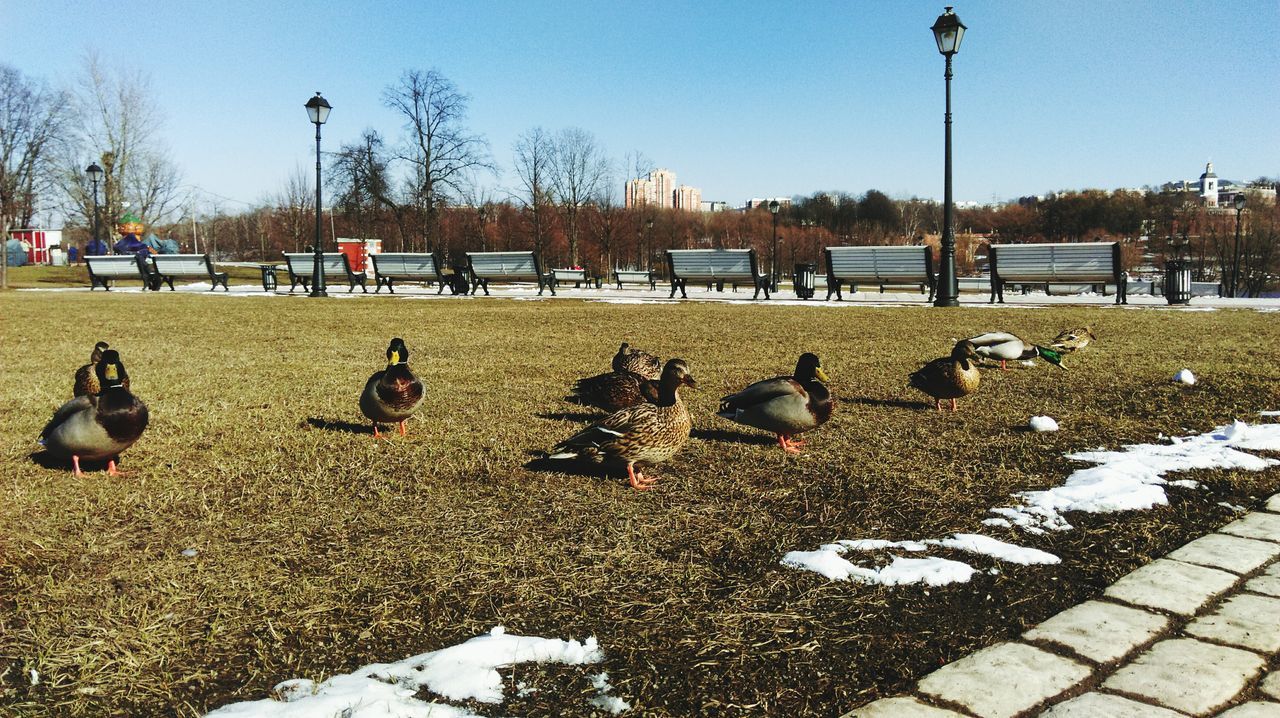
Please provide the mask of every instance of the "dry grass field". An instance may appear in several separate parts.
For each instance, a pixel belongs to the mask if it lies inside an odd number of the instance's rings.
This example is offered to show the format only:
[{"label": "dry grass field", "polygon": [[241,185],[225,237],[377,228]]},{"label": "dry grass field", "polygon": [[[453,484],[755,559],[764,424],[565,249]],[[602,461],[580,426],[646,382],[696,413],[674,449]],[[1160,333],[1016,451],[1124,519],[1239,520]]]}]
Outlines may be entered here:
[{"label": "dry grass field", "polygon": [[[905,688],[923,673],[1096,594],[1114,578],[1233,518],[1227,503],[1251,508],[1280,487],[1280,472],[1197,471],[1203,489],[1170,489],[1170,505],[1143,512],[1070,516],[1077,530],[1035,537],[996,529],[989,534],[1061,555],[1060,566],[1005,566],[968,557],[982,572],[963,585],[888,588],[840,582],[778,565],[783,554],[843,538],[903,539],[973,530],[1014,492],[1057,485],[1077,466],[1064,453],[1202,431],[1280,407],[1280,320],[1254,311],[1185,312],[1107,308],[828,308],[742,304],[615,305],[576,301],[338,299],[11,292],[0,296],[0,714],[20,716],[196,715],[232,701],[266,697],[281,679],[330,675],[459,643],[500,624],[515,634],[599,640],[614,692],[634,705],[633,716],[749,715],[830,716]],[[596,415],[563,400],[573,379],[603,371],[622,340],[662,355],[687,359],[700,388],[684,393],[694,419],[693,440],[673,461],[652,471],[662,479],[653,491],[637,493],[616,477],[542,470],[537,455]],[[143,439],[124,455],[119,479],[94,470],[82,478],[33,458],[41,425],[70,394],[72,374],[100,338],[117,348],[153,418]],[[1085,322],[1097,327],[1098,343],[1067,359],[1068,372],[1043,364],[984,370],[982,388],[954,414],[938,414],[905,384],[908,372],[949,350],[955,339],[998,328],[1041,340]],[[840,406],[799,457],[786,456],[768,436],[715,417],[718,398],[754,380],[787,372],[806,349],[821,356]],[[405,338],[428,396],[407,437],[375,442],[361,418],[356,397],[393,335]],[[591,715],[589,673],[581,668],[521,666],[503,675],[540,689],[494,706],[471,705],[481,715]],[[1028,416],[1056,417],[1058,433],[1025,432]],[[1202,378],[1193,388],[1169,382],[1185,366]]]}]

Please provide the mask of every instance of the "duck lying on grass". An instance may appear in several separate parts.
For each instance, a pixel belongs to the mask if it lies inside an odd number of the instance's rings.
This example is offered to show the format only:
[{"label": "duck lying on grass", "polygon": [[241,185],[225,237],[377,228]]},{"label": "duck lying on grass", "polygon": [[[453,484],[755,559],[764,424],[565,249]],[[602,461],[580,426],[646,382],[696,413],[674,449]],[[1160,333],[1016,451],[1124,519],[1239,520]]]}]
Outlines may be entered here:
[{"label": "duck lying on grass", "polygon": [[1061,362],[1062,357],[1059,352],[1044,346],[1033,344],[1007,332],[988,332],[968,339],[973,345],[979,356],[999,360],[1002,370],[1007,370],[1006,361],[1011,360],[1024,360],[1039,356],[1060,368],[1066,369]]},{"label": "duck lying on grass", "polygon": [[407,435],[406,421],[416,410],[424,398],[424,386],[408,367],[409,352],[402,339],[397,337],[392,339],[386,351],[388,364],[386,369],[375,373],[369,378],[360,397],[360,407],[363,414],[373,422],[374,438],[381,438],[379,424],[398,424],[401,436]]},{"label": "duck lying on grass", "polygon": [[631,487],[638,490],[650,489],[656,481],[656,477],[645,478],[636,468],[637,464],[651,465],[663,462],[675,455],[688,441],[691,425],[689,413],[679,395],[681,386],[695,387],[696,383],[685,361],[674,358],[665,364],[660,380],[657,401],[653,403],[644,402],[614,413],[558,444],[548,454],[549,459],[582,459],[614,468],[625,467]]},{"label": "duck lying on grass", "polygon": [[974,344],[968,340],[961,340],[954,347],[950,356],[936,359],[910,375],[909,385],[933,397],[938,411],[942,411],[942,400],[950,399],[952,412],[956,412],[956,399],[976,391],[980,382],[980,374],[975,361],[978,357]]},{"label": "duck lying on grass", "polygon": [[615,372],[629,371],[652,380],[659,380],[663,366],[658,356],[633,348],[627,343],[623,342],[612,360],[612,367]]},{"label": "duck lying on grass", "polygon": [[116,350],[104,350],[94,368],[95,378],[101,390],[97,393],[79,396],[61,405],[41,432],[40,441],[53,456],[71,459],[74,476],[82,476],[80,459],[95,461],[104,459],[108,460],[108,473],[113,476],[119,475],[115,464],[119,455],[135,443],[148,425],[149,415],[146,405],[129,391],[127,373]]},{"label": "duck lying on grass", "polygon": [[[97,394],[102,390],[95,373],[95,367],[102,360],[103,352],[109,348],[108,342],[100,341],[95,344],[88,364],[82,366],[77,369],[74,376],[73,395],[75,397]],[[126,378],[123,385],[127,390],[129,386]]]},{"label": "duck lying on grass", "polygon": [[793,436],[819,427],[829,419],[834,409],[834,401],[823,382],[830,381],[820,365],[819,359],[813,352],[800,355],[793,376],[782,376],[756,382],[739,392],[722,398],[718,415],[731,421],[775,433],[781,448],[790,453],[799,453],[804,442],[792,440]]},{"label": "duck lying on grass", "polygon": [[1083,349],[1096,339],[1096,335],[1092,331],[1089,325],[1079,328],[1062,330],[1048,346],[1061,353],[1069,353]]},{"label": "duck lying on grass", "polygon": [[617,411],[644,402],[655,403],[658,399],[659,382],[631,371],[621,370],[576,380],[569,399],[578,403],[597,407],[610,412]]}]

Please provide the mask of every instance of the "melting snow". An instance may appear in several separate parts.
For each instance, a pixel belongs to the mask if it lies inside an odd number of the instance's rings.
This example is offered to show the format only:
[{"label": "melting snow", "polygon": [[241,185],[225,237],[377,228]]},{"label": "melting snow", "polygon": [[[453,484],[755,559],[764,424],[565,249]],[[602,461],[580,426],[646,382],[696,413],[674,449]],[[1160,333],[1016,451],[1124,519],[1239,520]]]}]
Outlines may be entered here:
[{"label": "melting snow", "polygon": [[1056,421],[1052,418],[1048,416],[1033,416],[1029,421],[1029,425],[1032,430],[1038,432],[1049,432],[1058,431],[1059,427]]},{"label": "melting snow", "polygon": [[832,580],[846,580],[890,586],[921,583],[933,586],[967,582],[975,572],[974,568],[962,562],[935,557],[917,558],[894,557],[889,565],[881,568],[870,568],[852,563],[841,554],[851,551],[870,551],[892,549],[919,552],[935,546],[988,556],[1003,561],[1024,564],[1053,564],[1061,562],[1058,557],[1036,549],[1019,546],[976,534],[957,534],[949,538],[918,541],[891,541],[875,539],[844,540],[822,546],[816,551],[792,551],[782,558],[782,565],[817,572]]},{"label": "melting snow", "polygon": [[1194,385],[1197,380],[1194,374],[1188,369],[1182,369],[1173,376],[1173,382],[1180,383],[1187,385]]}]

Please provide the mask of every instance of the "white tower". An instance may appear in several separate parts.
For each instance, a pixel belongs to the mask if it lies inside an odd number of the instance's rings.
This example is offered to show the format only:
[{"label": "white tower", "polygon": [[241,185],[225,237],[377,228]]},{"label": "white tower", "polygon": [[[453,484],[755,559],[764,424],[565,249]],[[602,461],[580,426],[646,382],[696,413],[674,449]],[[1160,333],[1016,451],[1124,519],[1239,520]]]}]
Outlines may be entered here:
[{"label": "white tower", "polygon": [[1218,176],[1214,173],[1212,162],[1207,162],[1205,171],[1200,177],[1200,194],[1204,206],[1209,207],[1218,207]]}]

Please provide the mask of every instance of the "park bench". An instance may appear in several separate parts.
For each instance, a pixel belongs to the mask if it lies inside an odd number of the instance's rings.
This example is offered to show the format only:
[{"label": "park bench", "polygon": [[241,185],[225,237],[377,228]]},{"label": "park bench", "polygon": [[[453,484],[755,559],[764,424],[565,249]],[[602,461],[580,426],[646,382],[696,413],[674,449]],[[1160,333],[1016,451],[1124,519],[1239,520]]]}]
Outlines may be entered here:
[{"label": "park bench", "polygon": [[157,287],[148,269],[136,255],[100,255],[84,257],[91,281],[91,291],[99,285],[109,292],[111,281],[118,278],[128,278],[142,280],[144,289]]},{"label": "park bench", "polygon": [[[590,288],[591,279],[586,269],[553,268],[552,275],[553,286],[557,287],[563,282],[574,282],[574,288],[579,288],[582,284],[586,284]],[[596,277],[597,287],[599,284],[599,277]]]},{"label": "park bench", "polygon": [[369,255],[375,274],[375,293],[380,292],[381,287],[385,286],[394,294],[394,281],[423,282],[427,284],[436,282],[440,285],[437,294],[441,294],[446,287],[456,294],[456,289],[451,281],[441,270],[438,258],[433,253],[376,253]]},{"label": "park bench", "polygon": [[649,285],[650,290],[656,289],[656,278],[653,272],[646,270],[615,270],[613,274],[618,289],[622,289],[623,282],[627,282],[645,284]]},{"label": "park bench", "polygon": [[[322,269],[327,282],[330,278],[344,280],[349,283],[349,294],[357,284],[367,293],[366,276],[363,272],[352,272],[347,255],[340,253],[323,253],[322,258]],[[305,252],[301,253],[284,253],[291,283],[290,294],[300,284],[304,291],[309,291],[314,269],[314,253]]]},{"label": "park bench", "polygon": [[467,252],[468,268],[471,278],[471,288],[472,294],[478,286],[488,295],[489,291],[488,286],[490,281],[536,281],[538,285],[538,294],[542,295],[544,288],[549,288],[553,296],[555,295],[554,279],[552,275],[543,273],[537,255],[531,251],[510,251],[506,252]]},{"label": "park bench", "polygon": [[827,266],[827,300],[834,292],[838,301],[842,299],[841,284],[848,283],[852,292],[856,292],[858,284],[876,284],[882,294],[886,285],[917,285],[922,294],[928,287],[929,293],[928,301],[932,301],[936,290],[936,279],[932,264],[932,254],[929,246],[839,246],[824,249]]},{"label": "park bench", "polygon": [[1121,248],[1119,242],[1095,242],[1091,243],[1051,243],[992,245],[989,252],[991,275],[991,303],[1004,302],[1003,291],[1005,283],[1043,284],[1048,294],[1052,284],[1088,283],[1101,286],[1105,295],[1108,282],[1116,286],[1116,304],[1127,304],[1127,283],[1121,258]]},{"label": "park bench", "polygon": [[216,272],[208,254],[171,254],[167,255],[153,255],[150,259],[161,280],[165,282],[174,291],[173,278],[207,278],[213,283],[209,291],[214,291],[220,283],[225,291],[229,291],[228,282],[228,274],[224,272]]},{"label": "park bench", "polygon": [[715,284],[722,288],[725,282],[730,282],[736,287],[736,283],[751,283],[755,291],[753,299],[758,298],[760,291],[764,291],[766,300],[770,298],[770,277],[759,272],[755,249],[667,249],[666,254],[671,283],[671,298],[679,288],[682,298],[687,298],[686,289],[687,282],[691,280]]}]

